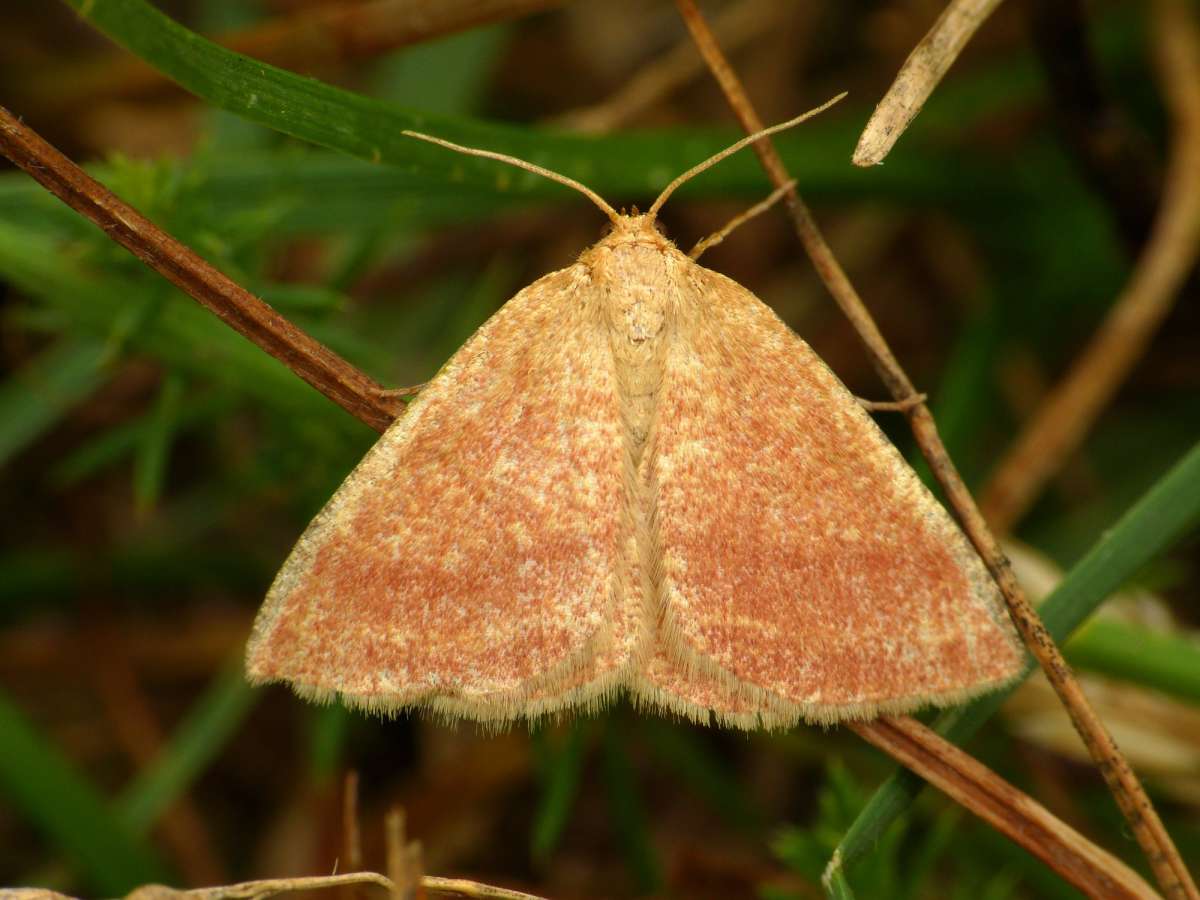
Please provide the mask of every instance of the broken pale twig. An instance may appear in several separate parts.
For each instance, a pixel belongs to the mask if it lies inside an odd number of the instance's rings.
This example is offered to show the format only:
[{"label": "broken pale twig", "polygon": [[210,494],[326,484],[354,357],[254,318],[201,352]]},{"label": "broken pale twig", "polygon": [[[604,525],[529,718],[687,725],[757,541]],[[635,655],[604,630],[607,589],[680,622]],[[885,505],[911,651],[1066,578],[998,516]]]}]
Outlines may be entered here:
[{"label": "broken pale twig", "polygon": [[999,4],[1001,0],[951,0],[933,26],[912,51],[862,132],[852,158],[854,165],[866,167],[880,164],[919,111],[973,34]]},{"label": "broken pale twig", "polygon": [[1054,816],[1032,798],[1007,783],[968,754],[911,718],[883,717],[877,720],[848,726],[862,738],[917,771],[938,788],[1038,858],[1088,896],[1112,898],[1152,898],[1158,895],[1137,873]]},{"label": "broken pale twig", "polygon": [[[916,441],[969,538],[999,586],[1020,635],[1054,687],[1150,863],[1164,892],[1171,898],[1200,898],[1179,854],[1138,779],[1087,700],[1060,651],[1014,577],[1007,560],[948,455],[929,409],[919,402],[906,412]],[[917,393],[830,248],[806,205],[794,190],[788,194],[788,207],[799,239],[830,292],[860,336],[886,386],[898,402],[907,402]],[[748,133],[760,132],[762,124],[737,76],[723,54],[694,0],[675,0],[680,13],[739,121]],[[755,143],[755,151],[773,183],[781,187],[791,179],[771,140],[767,137]]]},{"label": "broken pale twig", "polygon": [[1167,0],[1156,2],[1154,38],[1163,87],[1174,124],[1171,156],[1161,196],[1161,206],[1146,246],[1128,284],[1071,370],[1046,398],[997,467],[983,491],[980,504],[989,523],[998,533],[1008,531],[1032,505],[1044,485],[1080,445],[1118,388],[1147,349],[1151,339],[1171,309],[1179,291],[1200,256],[1200,29],[1184,4]]}]

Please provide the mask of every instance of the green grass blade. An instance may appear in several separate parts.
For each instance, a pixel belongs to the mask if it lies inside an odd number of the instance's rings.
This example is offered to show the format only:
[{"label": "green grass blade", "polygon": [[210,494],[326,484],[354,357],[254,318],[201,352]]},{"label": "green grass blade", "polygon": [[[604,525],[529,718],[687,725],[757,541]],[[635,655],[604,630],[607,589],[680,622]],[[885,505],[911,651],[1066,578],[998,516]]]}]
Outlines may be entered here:
[{"label": "green grass blade", "polygon": [[754,831],[762,827],[762,815],[747,797],[744,789],[730,773],[728,766],[710,752],[701,735],[687,726],[656,719],[649,719],[641,725],[641,735],[669,772],[685,783],[709,804],[721,817],[726,824],[747,831]]},{"label": "green grass blade", "polygon": [[155,763],[145,770],[123,792],[117,804],[118,814],[123,824],[137,833],[144,833],[222,749],[248,713],[259,694],[245,682],[240,656],[216,677],[175,732]]},{"label": "green grass blade", "polygon": [[94,888],[106,895],[122,895],[140,884],[168,881],[170,877],[163,863],[121,816],[115,814],[106,800],[55,746],[53,742],[44,737],[4,695],[0,693],[0,792],[30,821],[37,824]]},{"label": "green grass blade", "polygon": [[[1166,550],[1200,519],[1200,444],[1196,445],[1186,456],[1134,505],[1106,535],[1085,555],[1039,608],[1045,625],[1056,641],[1063,642],[1108,596],[1124,584],[1140,567]],[[833,859],[845,866],[869,851],[889,824],[908,807],[925,783],[907,770],[897,770],[881,785],[848,830]],[[934,725],[939,733],[957,744],[966,741],[995,713],[1015,687],[941,714]],[[1026,676],[1035,669],[1031,661],[1026,667]]]},{"label": "green grass blade", "polygon": [[649,837],[644,807],[631,763],[621,741],[621,734],[610,720],[604,731],[603,747],[605,784],[613,828],[639,891],[647,893],[660,889],[664,881],[661,865]]},{"label": "green grass blade", "polygon": [[842,869],[831,871],[830,877],[821,882],[828,900],[855,900],[855,895]]},{"label": "green grass blade", "polygon": [[1200,703],[1200,644],[1194,639],[1179,635],[1162,633],[1126,623],[1104,620],[1088,622],[1068,643],[1064,649],[1065,656],[1072,665],[1157,690],[1193,703]]},{"label": "green grass blade", "polygon": [[541,734],[543,792],[533,824],[531,839],[531,854],[534,861],[541,864],[547,861],[560,840],[576,798],[583,759],[585,729],[580,721],[572,723],[565,738],[557,745],[552,744],[545,733]]},{"label": "green grass blade", "polygon": [[154,409],[135,455],[133,484],[135,507],[139,513],[145,514],[153,509],[161,495],[171,443],[179,425],[180,407],[183,394],[183,380],[178,374],[168,373],[163,380]]},{"label": "green grass blade", "polygon": [[[50,469],[50,479],[58,488],[65,488],[93,475],[133,454],[143,445],[154,426],[151,416],[144,416],[132,421],[111,426],[105,431],[73,450]],[[234,407],[234,400],[226,393],[213,393],[190,402],[188,406],[180,411],[175,430],[176,434],[221,417],[229,413]]]},{"label": "green grass blade", "polygon": [[105,380],[106,345],[103,341],[85,337],[62,339],[0,385],[0,466],[50,428],[77,404],[99,386]]},{"label": "green grass blade", "polygon": [[340,774],[352,720],[351,714],[340,702],[333,703],[308,709],[309,765],[313,780],[319,784],[327,784]]}]

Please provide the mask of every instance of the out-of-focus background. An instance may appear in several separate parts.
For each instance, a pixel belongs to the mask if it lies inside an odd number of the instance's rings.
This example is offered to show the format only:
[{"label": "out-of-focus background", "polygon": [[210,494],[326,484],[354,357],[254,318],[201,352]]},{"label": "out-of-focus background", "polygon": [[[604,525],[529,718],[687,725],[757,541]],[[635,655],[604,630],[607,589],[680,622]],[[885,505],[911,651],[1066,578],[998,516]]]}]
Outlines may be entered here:
[{"label": "out-of-focus background", "polygon": [[[828,855],[893,764],[841,729],[744,735],[640,715],[623,703],[602,715],[495,734],[408,716],[383,721],[244,685],[239,658],[259,599],[301,530],[375,436],[9,168],[0,180],[0,885],[47,885],[78,894],[118,894],[151,880],[186,886],[347,869],[343,806],[347,772],[356,772],[364,867],[383,869],[383,815],[401,806],[430,874],[460,875],[555,896],[815,897]],[[1073,365],[1122,291],[1147,243],[1176,138],[1148,5],[1116,2],[1011,2],[988,21],[883,166],[863,171],[849,164],[857,135],[906,56],[941,11],[935,0],[818,3],[742,0],[703,5],[766,121],[788,118],[846,89],[848,100],[778,142],[801,189],[899,358],[930,399],[952,456],[981,494],[1025,424]],[[389,149],[371,163],[373,105],[349,126],[360,143],[321,147],[250,122],[275,100],[238,100],[239,67],[207,65],[199,101],[79,18],[68,3],[10,0],[0,7],[0,100],[126,199],[295,322],[390,386],[422,382],[516,289],[570,260],[601,234],[602,216],[574,194],[521,175],[439,158],[447,177],[424,176]],[[530,156],[588,182],[615,205],[646,204],[668,178],[739,136],[731,115],[669,2],[463,3],[196,0],[158,5],[186,27],[255,57],[426,118],[427,130]],[[1105,716],[1148,783],[1186,859],[1200,859],[1200,621],[1195,535],[1149,547],[1128,594],[1067,646]],[[1200,438],[1200,293],[1194,271],[1117,391],[1027,511],[1010,514],[1018,567],[1031,584],[1050,589]],[[861,897],[1076,897],[1051,871],[940,796],[927,790],[849,873]],[[1141,867],[1136,848],[1048,690],[1031,682],[970,745],[971,751],[1097,841]],[[779,211],[744,226],[704,259],[773,306],[861,397],[884,399],[865,352],[813,273]],[[685,248],[770,190],[749,152],[682,189],[662,218]],[[98,24],[130,44],[171,30],[137,0],[90,6]],[[339,120],[287,102],[267,110],[302,136]],[[438,8],[501,18],[428,38]],[[189,64],[178,43],[144,50],[159,68]],[[909,458],[918,459],[901,416],[879,420]]]}]

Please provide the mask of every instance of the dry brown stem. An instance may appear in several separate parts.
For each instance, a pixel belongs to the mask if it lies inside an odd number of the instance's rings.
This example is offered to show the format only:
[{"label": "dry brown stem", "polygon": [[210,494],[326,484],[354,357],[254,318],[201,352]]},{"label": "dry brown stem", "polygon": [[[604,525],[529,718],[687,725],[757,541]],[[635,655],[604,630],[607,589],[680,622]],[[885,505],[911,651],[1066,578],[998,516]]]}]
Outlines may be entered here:
[{"label": "dry brown stem", "polygon": [[57,197],[102,228],[108,236],[219,317],[225,323],[290,368],[297,376],[380,432],[404,408],[398,398],[322,344],[311,338],[257,297],[244,289],[103,187],[7,110],[0,106],[0,151]]},{"label": "dry brown stem", "polygon": [[[967,534],[999,586],[1019,633],[1054,687],[1143,850],[1165,895],[1172,898],[1200,898],[1200,894],[1143,788],[1102,722],[1095,714],[1059,650],[1014,577],[1010,565],[948,455],[927,405],[918,402],[907,412],[914,437]],[[789,195],[788,207],[797,235],[829,291],[858,332],[886,386],[896,401],[907,402],[917,393],[824,238],[808,208],[794,190]],[[761,130],[762,124],[737,76],[723,54],[694,0],[675,0],[682,17],[744,129],[750,134]],[[755,151],[773,183],[781,187],[791,179],[769,137],[755,143]]]},{"label": "dry brown stem", "polygon": [[1029,796],[1013,787],[965,752],[911,718],[886,717],[849,726],[864,739],[901,762],[1034,855],[1088,896],[1111,898],[1149,898],[1159,896],[1137,873],[1054,816]]},{"label": "dry brown stem", "polygon": [[920,110],[932,92],[975,32],[999,4],[1001,0],[951,0],[930,30],[912,50],[883,99],[879,103],[861,135],[852,158],[854,165],[866,167],[880,164]]},{"label": "dry brown stem", "polygon": [[1007,532],[1031,506],[1043,487],[1077,448],[1147,348],[1200,255],[1200,30],[1185,4],[1171,0],[1159,0],[1153,5],[1155,25],[1153,39],[1163,87],[1174,124],[1171,155],[1161,196],[1161,205],[1147,244],[1128,283],[1092,339],[1069,372],[1048,395],[998,465],[982,493],[980,505],[989,523],[999,533]]}]

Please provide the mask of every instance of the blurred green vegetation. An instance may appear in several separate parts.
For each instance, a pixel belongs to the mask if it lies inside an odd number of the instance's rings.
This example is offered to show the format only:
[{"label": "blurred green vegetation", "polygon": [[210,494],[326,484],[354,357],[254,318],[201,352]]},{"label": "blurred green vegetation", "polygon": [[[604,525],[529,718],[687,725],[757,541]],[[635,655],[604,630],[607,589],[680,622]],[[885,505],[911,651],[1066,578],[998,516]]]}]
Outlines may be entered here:
[{"label": "blurred green vegetation", "polygon": [[[831,889],[840,896],[1073,897],[1053,873],[957,809],[847,735],[805,728],[786,735],[737,735],[639,716],[628,709],[497,737],[416,720],[376,721],[245,687],[236,658],[259,598],[299,531],[371,443],[373,433],[162,281],[18,172],[0,174],[0,280],[6,285],[0,391],[0,491],[5,515],[0,573],[0,881],[115,894],[155,879],[179,883],[329,870],[342,852],[339,792],[347,768],[361,772],[363,820],[374,830],[388,805],[402,802],[431,866],[559,895],[816,896],[828,856],[840,845],[849,867]],[[576,135],[538,123],[551,113],[595,101],[654,58],[611,52],[622,79],[606,80],[578,43],[607,13],[570,9],[350,62],[323,80],[275,69],[212,45],[198,35],[287,14],[278,6],[199,0],[170,7],[190,29],[141,0],[70,1],[85,19],[60,47],[44,38],[67,20],[28,1],[0,13],[11,46],[28,41],[10,103],[45,90],[78,54],[106,54],[92,27],[179,83],[202,102],[171,92],[71,106],[67,79],[58,106],[14,108],[75,152],[105,184],[330,347],[389,385],[423,382],[512,292],[592,241],[601,227],[594,210],[554,183],[402,137],[405,127],[526,158],[584,181],[617,205],[646,202],[675,174],[739,136],[703,78],[612,135]],[[1118,293],[1133,263],[1106,197],[1094,190],[1055,130],[1053,103],[1015,10],[955,69],[884,166],[862,172],[847,162],[859,129],[904,52],[870,46],[881,12],[858,5],[758,40],[812,51],[805,71],[757,81],[764,107],[793,114],[850,85],[851,99],[778,142],[804,194],[856,254],[854,222],[897,222],[892,237],[850,271],[932,403],[948,447],[973,486],[986,477],[1029,409],[1028,369],[1053,384]],[[1048,602],[1048,624],[1063,637],[1129,580],[1156,587],[1185,626],[1196,627],[1195,525],[1200,517],[1200,377],[1194,280],[1163,335],[1077,457],[1022,525],[1019,536],[1069,571]],[[937,720],[983,760],[1052,806],[1068,798],[1077,824],[1136,866],[1143,866],[1093,772],[1012,736],[990,698]],[[881,390],[830,304],[808,282],[779,221],[750,225],[710,257],[778,307],[860,395]],[[1075,665],[1179,702],[1182,739],[1197,741],[1200,650],[1187,632],[1108,618],[1083,627],[1067,647]],[[1108,91],[1160,159],[1165,136],[1140,8],[1099,4],[1089,28]],[[685,245],[767,190],[753,155],[744,152],[682,189],[665,216]],[[1151,778],[1185,858],[1200,859],[1199,761],[1190,770]],[[161,134],[160,119],[190,135],[185,156],[111,140],[123,128]],[[901,421],[882,421],[890,436],[911,452]],[[379,846],[367,836],[367,865],[382,868]],[[683,37],[676,22],[655,49]]]}]

